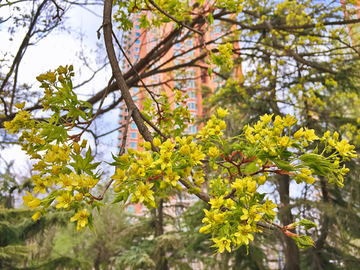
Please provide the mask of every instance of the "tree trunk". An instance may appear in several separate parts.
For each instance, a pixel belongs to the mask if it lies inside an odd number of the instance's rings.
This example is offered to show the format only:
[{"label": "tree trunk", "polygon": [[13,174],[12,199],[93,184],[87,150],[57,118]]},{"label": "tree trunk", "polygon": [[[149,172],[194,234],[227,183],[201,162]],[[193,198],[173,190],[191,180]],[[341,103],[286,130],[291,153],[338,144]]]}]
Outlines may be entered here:
[{"label": "tree trunk", "polygon": [[[323,212],[323,216],[322,214],[320,225],[321,223],[320,234],[318,239],[315,243],[315,245],[312,249],[313,252],[311,252],[312,256],[311,269],[314,270],[321,270],[325,269],[322,264],[321,261],[321,250],[324,246],[327,237],[329,232],[330,224],[334,221],[325,213],[327,212]],[[323,202],[328,203],[329,203],[329,199],[327,187],[327,179],[323,176],[319,176],[323,198]]]},{"label": "tree trunk", "polygon": [[[156,225],[156,237],[158,237],[164,234],[163,214],[163,200],[161,199],[159,203],[159,206],[155,213],[157,213],[157,215],[155,215],[156,221],[155,219]],[[156,270],[169,270],[167,258],[166,260],[166,252],[161,246],[160,248],[159,255],[158,259],[156,263]]]},{"label": "tree trunk", "polygon": [[[291,212],[290,199],[289,193],[290,179],[288,175],[282,175],[278,177],[278,189],[280,197],[280,201],[281,201],[279,214],[278,216],[283,225],[287,225],[294,222],[293,216]],[[285,263],[284,270],[300,270],[300,265],[299,250],[293,239],[283,234],[284,245]],[[295,233],[294,229],[291,231]]]}]

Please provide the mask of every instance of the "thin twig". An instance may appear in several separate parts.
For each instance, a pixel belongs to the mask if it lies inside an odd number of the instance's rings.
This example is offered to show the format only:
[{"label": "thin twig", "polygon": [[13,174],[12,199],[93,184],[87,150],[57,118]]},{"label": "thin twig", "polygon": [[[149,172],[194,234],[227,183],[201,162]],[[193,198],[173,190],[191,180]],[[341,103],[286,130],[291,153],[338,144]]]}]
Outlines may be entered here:
[{"label": "thin twig", "polygon": [[114,79],[114,76],[112,76],[109,81],[104,93],[98,109],[94,115],[88,122],[87,126],[84,129],[80,134],[71,137],[77,138],[79,139],[86,130],[87,130],[98,115],[102,106],[107,95],[108,90],[111,84]]},{"label": "thin twig", "polygon": [[161,114],[160,106],[159,106],[158,102],[154,96],[152,92],[152,91],[149,90],[141,78],[141,77],[133,65],[130,60],[127,56],[125,52],[119,42],[113,31],[112,30],[112,34],[115,40],[115,41],[119,47],[121,51],[125,57],[127,61],[131,67],[134,71],[136,75],[143,85],[146,90],[150,95],[154,101],[157,105],[158,113]]},{"label": "thin twig", "polygon": [[123,140],[121,146],[119,153],[119,156],[123,155],[125,151],[127,136],[128,129],[131,118],[133,111],[131,110],[129,110],[128,117],[126,122],[124,134],[122,140]]},{"label": "thin twig", "polygon": [[156,9],[167,17],[169,18],[178,24],[198,34],[203,36],[204,32],[198,30],[193,28],[182,22],[178,20],[169,14],[167,13],[157,5],[154,1],[150,0],[149,1]]},{"label": "thin twig", "polygon": [[166,135],[165,135],[158,129],[154,123],[153,123],[148,119],[147,119],[145,115],[143,115],[140,111],[140,115],[143,120],[147,123],[160,135],[165,139],[168,139]]}]

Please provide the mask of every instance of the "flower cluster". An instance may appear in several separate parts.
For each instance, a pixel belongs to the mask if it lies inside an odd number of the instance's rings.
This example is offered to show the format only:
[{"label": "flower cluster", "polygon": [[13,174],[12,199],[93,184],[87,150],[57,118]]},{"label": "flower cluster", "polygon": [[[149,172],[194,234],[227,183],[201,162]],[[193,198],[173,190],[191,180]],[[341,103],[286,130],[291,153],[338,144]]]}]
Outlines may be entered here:
[{"label": "flower cluster", "polygon": [[[225,136],[227,110],[219,108],[199,131],[195,138],[185,134],[188,126],[193,120],[187,108],[182,106],[170,110],[173,102],[180,104],[185,101],[182,92],[175,90],[172,102],[164,93],[154,106],[153,101],[147,98],[144,103],[144,114],[149,120],[157,123],[157,127],[164,133],[156,135],[153,140],[142,144],[143,150],[128,149],[126,154],[115,156],[112,165],[116,170],[107,186],[112,184],[116,196],[115,202],[127,202],[130,196],[133,203],[142,203],[149,208],[157,206],[157,198],[172,196],[175,190],[183,191],[184,186],[188,193],[197,195],[211,206],[209,210],[205,210],[204,225],[199,232],[212,234],[212,239],[219,252],[231,251],[232,246],[248,245],[254,238],[253,234],[260,232],[259,222],[271,224],[275,219],[277,205],[264,195],[258,192],[258,188],[266,183],[271,175],[289,175],[298,183],[314,184],[318,175],[327,176],[331,184],[343,185],[343,177],[350,170],[343,165],[343,161],[357,157],[353,147],[346,139],[340,140],[337,131],[332,136],[328,131],[321,138],[316,135],[314,130],[306,128],[294,129],[298,119],[289,115],[283,117],[264,114],[256,124],[245,126],[241,134],[230,139]],[[33,159],[37,160],[33,167],[34,194],[41,193],[47,195],[42,199],[37,198],[28,192],[23,198],[26,205],[37,210],[33,217],[34,221],[47,212],[49,206],[56,202],[56,210],[74,211],[74,215],[69,221],[77,221],[77,231],[90,226],[93,230],[93,216],[84,206],[100,207],[102,198],[91,195],[101,177],[95,170],[99,164],[94,161],[86,140],[80,141],[82,135],[69,135],[68,132],[73,126],[91,123],[92,111],[91,105],[79,100],[72,90],[71,76],[73,76],[72,67],[66,66],[39,76],[38,79],[45,90],[43,102],[44,109],[51,111],[51,117],[48,121],[38,122],[24,109],[25,103],[15,105],[20,110],[12,122],[5,122],[5,128],[11,133],[21,133],[19,140],[22,144],[22,148]],[[295,240],[301,248],[309,248],[314,243],[306,236],[293,235],[284,228],[284,232]],[[322,152],[304,150],[313,142],[323,143]],[[227,45],[221,45],[221,52],[227,60],[232,48]],[[205,187],[205,162],[209,165],[211,172],[206,175],[210,182]],[[311,222],[301,221],[307,228],[314,226]],[[64,111],[68,112],[64,118]]]}]

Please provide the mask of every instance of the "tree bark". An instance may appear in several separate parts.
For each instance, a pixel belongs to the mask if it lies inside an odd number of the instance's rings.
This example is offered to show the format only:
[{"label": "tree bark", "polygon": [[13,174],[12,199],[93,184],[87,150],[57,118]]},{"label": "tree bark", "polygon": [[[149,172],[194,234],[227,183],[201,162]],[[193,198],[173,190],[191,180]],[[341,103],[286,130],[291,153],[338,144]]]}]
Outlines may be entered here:
[{"label": "tree bark", "polygon": [[[280,197],[281,207],[278,216],[283,225],[287,225],[294,222],[293,214],[291,213],[290,198],[289,194],[290,178],[288,175],[282,175],[278,177],[278,190]],[[300,266],[299,249],[292,238],[283,235],[284,245],[285,263],[284,270],[300,270]],[[294,229],[291,231],[295,233]]]},{"label": "tree bark", "polygon": [[[155,213],[157,213],[157,215],[155,215],[156,221],[155,219],[156,225],[156,237],[158,237],[164,234],[163,214],[163,200],[161,199],[159,203],[159,206]],[[161,246],[159,250],[159,255],[158,259],[156,263],[156,270],[169,270],[167,258],[166,260],[166,252]]]}]

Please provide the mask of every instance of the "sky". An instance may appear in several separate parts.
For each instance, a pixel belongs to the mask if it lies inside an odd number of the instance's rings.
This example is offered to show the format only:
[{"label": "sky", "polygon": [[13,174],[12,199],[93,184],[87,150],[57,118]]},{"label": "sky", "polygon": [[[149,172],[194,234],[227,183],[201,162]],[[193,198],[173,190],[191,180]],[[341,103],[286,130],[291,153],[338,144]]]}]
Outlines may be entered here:
[{"label": "sky", "polygon": [[[29,48],[26,52],[22,61],[19,74],[19,82],[33,85],[31,90],[35,90],[39,89],[39,84],[35,78],[42,73],[55,69],[60,65],[68,65],[73,64],[75,72],[74,85],[75,85],[91,77],[92,73],[79,59],[80,51],[86,56],[90,67],[94,70],[103,65],[99,63],[99,59],[105,59],[106,53],[104,49],[97,53],[98,48],[97,43],[103,44],[102,38],[98,41],[96,32],[102,24],[102,6],[89,6],[90,11],[77,6],[75,6],[66,13],[65,27],[71,29],[71,32],[63,31],[54,31],[48,36]],[[10,36],[7,30],[12,25],[12,19],[0,25],[0,38],[1,42],[0,49],[0,53],[10,52],[14,55],[22,41],[26,32],[27,28],[17,28],[12,41],[8,40]],[[111,75],[110,66],[98,73],[92,81],[84,86],[75,90],[83,101],[85,100],[100,89],[102,89],[106,86]],[[1,156],[8,162],[15,159],[15,172],[21,175],[29,173],[28,159],[20,148],[20,146],[13,146],[2,150]],[[111,162],[111,152],[116,153],[117,135],[117,131],[103,138],[99,150],[105,154],[98,157]],[[96,127],[100,134],[117,127],[117,117],[118,111],[115,109],[96,121]],[[3,7],[0,10],[1,17],[6,18],[10,15],[15,15],[11,8]],[[0,168],[3,168],[4,163],[0,158]],[[8,70],[0,67],[0,71],[5,73]],[[110,96],[104,105],[112,100]],[[91,139],[88,134],[83,137]]]}]

